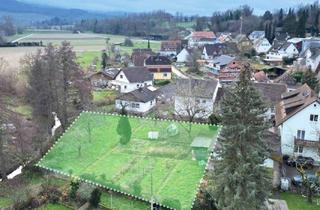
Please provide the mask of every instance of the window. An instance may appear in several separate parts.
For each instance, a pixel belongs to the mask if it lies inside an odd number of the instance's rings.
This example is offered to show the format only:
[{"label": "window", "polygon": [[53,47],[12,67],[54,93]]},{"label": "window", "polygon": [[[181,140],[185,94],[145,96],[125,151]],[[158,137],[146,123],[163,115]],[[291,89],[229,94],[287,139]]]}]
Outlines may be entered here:
[{"label": "window", "polygon": [[294,150],[295,153],[303,153],[303,146],[299,145],[295,145]]},{"label": "window", "polygon": [[315,115],[311,114],[310,117],[310,121],[318,121],[318,115]]},{"label": "window", "polygon": [[305,139],[305,131],[303,130],[298,130],[297,133],[297,138],[303,140]]},{"label": "window", "polygon": [[133,103],[131,104],[132,108],[139,108],[140,106],[140,104],[138,103]]},{"label": "window", "polygon": [[166,77],[167,77],[167,73],[164,73],[163,76]]},{"label": "window", "polygon": [[200,103],[200,100],[198,99],[194,100],[197,102],[195,103]]},{"label": "window", "polygon": [[138,89],[140,85],[138,83],[137,85]]},{"label": "window", "polygon": [[206,100],[202,100],[202,103],[206,103]]},{"label": "window", "polygon": [[125,84],[124,89],[127,89],[127,86]]},{"label": "window", "polygon": [[153,101],[151,101],[150,104],[151,106],[153,103]]},{"label": "window", "polygon": [[120,75],[120,78],[123,79],[123,75]]}]

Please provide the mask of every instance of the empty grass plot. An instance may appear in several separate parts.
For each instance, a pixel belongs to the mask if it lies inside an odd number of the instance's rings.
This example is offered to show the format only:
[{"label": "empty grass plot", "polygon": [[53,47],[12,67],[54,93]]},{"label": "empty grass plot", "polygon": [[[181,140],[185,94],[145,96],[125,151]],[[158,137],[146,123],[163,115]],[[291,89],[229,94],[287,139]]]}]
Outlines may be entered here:
[{"label": "empty grass plot", "polygon": [[107,115],[94,113],[84,112],[80,116],[43,159],[39,162],[37,166],[53,171],[80,178],[104,187],[163,205],[175,209],[191,209],[199,184],[203,176],[208,158],[216,138],[218,131],[217,127],[201,124],[191,124],[183,122],[156,120],[143,118]]}]

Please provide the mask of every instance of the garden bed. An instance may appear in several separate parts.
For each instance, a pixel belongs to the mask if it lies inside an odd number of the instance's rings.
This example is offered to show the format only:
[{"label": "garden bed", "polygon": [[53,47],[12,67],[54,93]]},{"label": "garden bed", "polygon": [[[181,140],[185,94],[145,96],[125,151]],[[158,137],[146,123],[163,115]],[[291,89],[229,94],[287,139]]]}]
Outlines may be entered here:
[{"label": "garden bed", "polygon": [[[203,124],[189,124],[184,122],[156,120],[134,117],[127,117],[85,112],[79,117],[49,152],[37,165],[47,170],[64,175],[73,177],[89,183],[147,201],[153,201],[165,207],[177,209],[191,209],[199,186],[204,173],[209,154],[207,150],[205,155],[200,156],[206,158],[196,159],[190,146],[195,137],[209,138],[214,141],[218,132],[218,128]],[[158,135],[158,139],[150,140],[150,132]]]}]

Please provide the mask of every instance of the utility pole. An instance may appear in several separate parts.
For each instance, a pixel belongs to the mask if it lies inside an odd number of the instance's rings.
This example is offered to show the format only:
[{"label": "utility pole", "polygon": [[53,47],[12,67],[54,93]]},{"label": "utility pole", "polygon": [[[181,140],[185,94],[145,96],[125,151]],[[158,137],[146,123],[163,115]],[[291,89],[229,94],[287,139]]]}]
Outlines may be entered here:
[{"label": "utility pole", "polygon": [[243,17],[241,14],[240,21],[240,33],[242,36],[243,26]]}]

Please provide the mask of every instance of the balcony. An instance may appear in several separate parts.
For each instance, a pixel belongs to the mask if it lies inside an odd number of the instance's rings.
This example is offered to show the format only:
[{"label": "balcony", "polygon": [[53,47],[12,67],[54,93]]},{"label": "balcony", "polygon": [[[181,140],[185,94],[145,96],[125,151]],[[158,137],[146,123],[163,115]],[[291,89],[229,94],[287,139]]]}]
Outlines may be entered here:
[{"label": "balcony", "polygon": [[294,139],[295,145],[299,146],[310,147],[316,147],[320,148],[320,141],[309,140],[297,138],[298,137],[294,137]]}]

